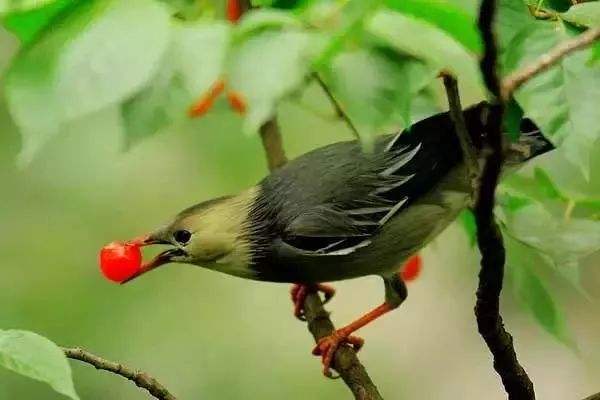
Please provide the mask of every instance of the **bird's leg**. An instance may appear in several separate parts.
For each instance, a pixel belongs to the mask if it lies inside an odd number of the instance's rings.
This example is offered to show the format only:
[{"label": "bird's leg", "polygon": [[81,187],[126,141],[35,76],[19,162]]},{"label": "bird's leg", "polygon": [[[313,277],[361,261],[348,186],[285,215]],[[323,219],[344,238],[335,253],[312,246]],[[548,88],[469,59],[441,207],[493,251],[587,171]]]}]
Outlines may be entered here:
[{"label": "bird's leg", "polygon": [[335,289],[331,286],[318,283],[320,284],[294,284],[290,291],[292,301],[294,305],[294,315],[299,319],[305,321],[304,312],[304,302],[308,293],[321,292],[324,294],[324,303],[326,303],[335,295]]},{"label": "bird's leg", "polygon": [[397,273],[390,277],[383,277],[385,285],[385,302],[379,306],[347,325],[320,339],[312,352],[314,355],[318,355],[322,356],[323,372],[326,377],[332,377],[331,366],[336,351],[339,346],[345,343],[352,345],[357,352],[364,345],[364,340],[351,334],[383,315],[396,308],[407,298],[407,292],[405,284]]}]

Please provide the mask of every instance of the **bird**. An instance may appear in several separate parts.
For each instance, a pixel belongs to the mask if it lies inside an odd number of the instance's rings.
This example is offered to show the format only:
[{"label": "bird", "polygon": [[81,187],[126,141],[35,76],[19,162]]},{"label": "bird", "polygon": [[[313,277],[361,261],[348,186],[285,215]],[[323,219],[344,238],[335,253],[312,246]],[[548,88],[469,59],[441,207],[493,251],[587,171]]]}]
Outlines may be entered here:
[{"label": "bird", "polygon": [[[273,171],[257,184],[237,194],[215,198],[192,206],[180,212],[167,223],[145,235],[132,240],[142,246],[160,244],[170,247],[148,262],[129,280],[168,263],[192,264],[246,279],[294,284],[291,291],[296,316],[302,319],[304,299],[311,291],[323,292],[327,301],[335,293],[334,289],[325,283],[370,275],[380,275],[384,284],[384,298],[382,304],[345,326],[318,341],[312,353],[322,358],[323,374],[332,377],[331,365],[336,349],[345,343],[359,350],[364,340],[354,335],[355,331],[401,305],[407,297],[407,288],[398,270],[403,262],[423,248],[449,225],[471,202],[472,185],[464,155],[449,112],[442,112],[414,123],[398,133],[376,136],[369,151],[357,140],[334,143],[308,152]],[[530,119],[522,118],[518,140],[505,145],[505,173],[555,148]],[[462,111],[476,154],[483,155],[486,123],[491,105],[485,100]]]}]

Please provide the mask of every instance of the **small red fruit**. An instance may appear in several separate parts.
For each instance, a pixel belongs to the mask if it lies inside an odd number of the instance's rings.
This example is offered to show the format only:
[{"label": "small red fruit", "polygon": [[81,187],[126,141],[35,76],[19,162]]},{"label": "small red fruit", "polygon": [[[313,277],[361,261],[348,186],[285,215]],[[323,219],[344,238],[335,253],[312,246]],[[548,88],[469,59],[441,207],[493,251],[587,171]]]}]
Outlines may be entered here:
[{"label": "small red fruit", "polygon": [[140,246],[137,244],[118,242],[112,242],[102,248],[99,257],[100,267],[103,274],[106,278],[114,282],[122,282],[136,274],[141,268],[142,258]]},{"label": "small red fruit", "polygon": [[227,20],[233,23],[236,23],[240,18],[242,14],[242,9],[239,0],[227,0],[227,5],[226,12]]},{"label": "small red fruit", "polygon": [[411,257],[405,262],[403,267],[401,271],[401,278],[405,281],[411,281],[416,279],[419,275],[421,271],[422,267],[422,260],[419,254],[416,254]]}]

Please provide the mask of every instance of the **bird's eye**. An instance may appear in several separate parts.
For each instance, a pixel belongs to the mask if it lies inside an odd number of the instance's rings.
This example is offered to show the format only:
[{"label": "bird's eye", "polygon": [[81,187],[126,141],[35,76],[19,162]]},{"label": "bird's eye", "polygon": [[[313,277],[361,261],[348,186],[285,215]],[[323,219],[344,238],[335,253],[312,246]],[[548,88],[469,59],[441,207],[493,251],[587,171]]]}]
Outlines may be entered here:
[{"label": "bird's eye", "polygon": [[191,233],[189,231],[185,230],[178,230],[173,233],[174,240],[175,239],[178,243],[182,244],[186,244],[189,241],[191,237]]}]

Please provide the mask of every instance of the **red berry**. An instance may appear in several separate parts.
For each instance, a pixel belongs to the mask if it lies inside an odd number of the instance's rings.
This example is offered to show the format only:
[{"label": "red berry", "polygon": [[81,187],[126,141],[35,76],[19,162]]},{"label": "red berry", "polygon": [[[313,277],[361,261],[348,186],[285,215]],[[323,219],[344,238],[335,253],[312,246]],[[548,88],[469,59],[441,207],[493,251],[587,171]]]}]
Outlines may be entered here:
[{"label": "red berry", "polygon": [[422,260],[419,254],[416,254],[408,259],[404,264],[401,272],[401,276],[404,281],[411,281],[416,279],[419,275],[422,268]]},{"label": "red berry", "polygon": [[227,0],[227,7],[226,12],[227,16],[227,20],[233,23],[236,23],[240,18],[242,14],[242,9],[239,0]]},{"label": "red berry", "polygon": [[138,244],[125,243],[121,242],[112,242],[102,248],[99,257],[100,267],[103,274],[107,279],[116,282],[122,282],[135,274],[141,269],[142,257],[140,247]]}]

